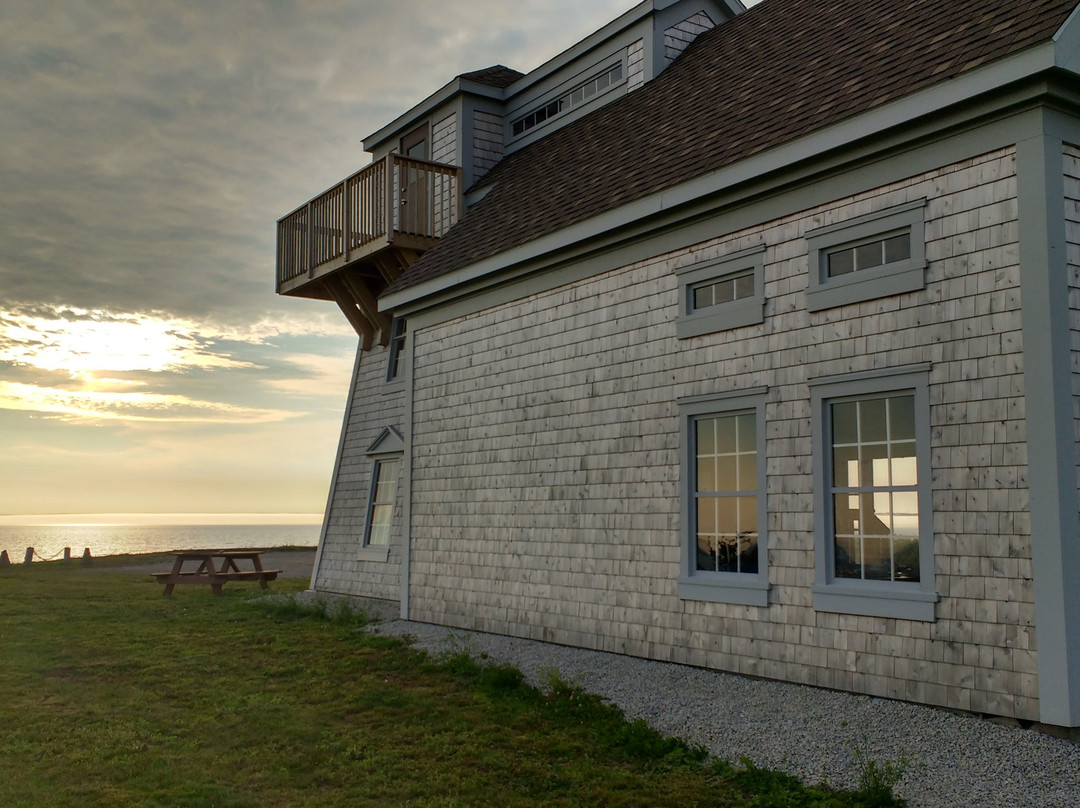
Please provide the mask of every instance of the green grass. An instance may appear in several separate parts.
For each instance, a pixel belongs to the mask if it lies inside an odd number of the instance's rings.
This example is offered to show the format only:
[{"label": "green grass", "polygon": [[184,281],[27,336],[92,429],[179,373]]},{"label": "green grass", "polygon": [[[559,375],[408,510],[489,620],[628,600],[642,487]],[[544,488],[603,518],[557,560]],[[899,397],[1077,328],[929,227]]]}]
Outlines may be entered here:
[{"label": "green grass", "polygon": [[[19,806],[696,806],[864,806],[893,804],[803,787],[791,777],[744,766],[705,762],[704,750],[652,732],[641,722],[627,723],[617,709],[555,677],[547,694],[527,686],[516,669],[479,663],[462,651],[435,661],[399,641],[365,632],[366,616],[319,606],[307,608],[262,598],[256,585],[230,584],[219,598],[200,588],[180,588],[168,599],[149,577],[41,564],[0,570],[0,806]],[[300,590],[304,581],[280,580],[271,588],[277,593]]]}]

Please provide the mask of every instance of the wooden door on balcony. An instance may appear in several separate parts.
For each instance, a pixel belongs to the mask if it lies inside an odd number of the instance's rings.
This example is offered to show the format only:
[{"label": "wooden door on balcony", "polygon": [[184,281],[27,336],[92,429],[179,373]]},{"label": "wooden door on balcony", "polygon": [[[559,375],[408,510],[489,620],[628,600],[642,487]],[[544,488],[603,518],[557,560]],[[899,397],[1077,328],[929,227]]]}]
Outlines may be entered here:
[{"label": "wooden door on balcony", "polygon": [[[401,204],[399,214],[399,231],[429,235],[431,229],[429,224],[430,214],[429,198],[430,194],[428,172],[406,165],[399,180],[402,184]],[[400,144],[400,150],[403,156],[420,160],[430,160],[428,126],[426,124],[402,137]]]}]

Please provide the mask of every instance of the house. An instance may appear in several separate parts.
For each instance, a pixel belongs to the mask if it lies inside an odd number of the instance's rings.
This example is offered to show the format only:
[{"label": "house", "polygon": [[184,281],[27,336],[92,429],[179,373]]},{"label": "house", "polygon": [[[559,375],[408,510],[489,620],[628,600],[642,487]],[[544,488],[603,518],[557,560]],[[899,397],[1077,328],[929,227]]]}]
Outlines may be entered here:
[{"label": "house", "polygon": [[1075,0],[765,0],[747,11],[735,0],[647,0],[527,75],[500,66],[464,74],[364,141],[373,164],[279,222],[278,291],[335,301],[357,329],[360,341],[312,588],[396,601],[410,619],[592,648],[1070,728],[1080,727],[1080,277],[1080,29]]}]

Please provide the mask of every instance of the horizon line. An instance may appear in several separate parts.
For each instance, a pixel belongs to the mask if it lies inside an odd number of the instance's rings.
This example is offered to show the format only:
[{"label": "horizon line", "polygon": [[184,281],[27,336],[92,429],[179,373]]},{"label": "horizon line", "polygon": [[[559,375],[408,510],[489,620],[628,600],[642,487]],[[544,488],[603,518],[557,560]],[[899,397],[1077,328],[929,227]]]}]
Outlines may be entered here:
[{"label": "horizon line", "polygon": [[84,513],[25,514],[0,514],[0,526],[26,527],[71,526],[154,525],[293,525],[315,525],[323,523],[322,513],[268,512],[108,512]]}]

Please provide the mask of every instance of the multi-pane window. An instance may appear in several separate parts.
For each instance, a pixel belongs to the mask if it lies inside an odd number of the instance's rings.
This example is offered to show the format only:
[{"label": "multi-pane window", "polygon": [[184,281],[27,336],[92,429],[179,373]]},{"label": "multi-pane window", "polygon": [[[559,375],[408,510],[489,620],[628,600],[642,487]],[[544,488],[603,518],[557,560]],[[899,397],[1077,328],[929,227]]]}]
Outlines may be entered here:
[{"label": "multi-pane window", "polygon": [[812,312],[832,307],[925,289],[925,199],[911,202],[814,229],[806,233],[809,266],[806,308]]},{"label": "multi-pane window", "polygon": [[695,285],[691,289],[691,310],[695,311],[753,297],[755,292],[754,270],[748,269],[720,279]]},{"label": "multi-pane window", "polygon": [[755,411],[696,418],[694,422],[695,451],[694,524],[696,539],[696,569],[700,571],[758,573],[758,466]]},{"label": "multi-pane window", "polygon": [[929,363],[808,378],[811,396],[811,430],[815,438],[813,469],[815,583],[811,587],[814,609],[821,611],[926,621],[935,620],[937,601],[932,510],[933,497],[929,477],[931,445]]},{"label": "multi-pane window", "polygon": [[387,382],[397,379],[401,368],[401,361],[404,354],[407,330],[407,322],[405,318],[399,317],[392,320],[387,369]]},{"label": "multi-pane window", "polygon": [[565,111],[582,104],[621,80],[623,76],[622,64],[620,63],[611,67],[568,92],[521,117],[512,122],[511,129],[513,136],[518,136]]},{"label": "multi-pane window", "polygon": [[828,277],[834,277],[908,260],[911,256],[911,232],[905,232],[829,251],[826,254],[826,268]]},{"label": "multi-pane window", "polygon": [[831,476],[829,492],[832,509],[833,558],[835,579],[920,581],[918,477],[914,393],[892,395],[831,402],[828,406],[831,440],[830,460]]},{"label": "multi-pane window", "polygon": [[389,544],[393,512],[395,505],[396,489],[400,460],[396,459],[375,460],[373,472],[364,545],[369,546],[385,546]]}]

